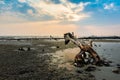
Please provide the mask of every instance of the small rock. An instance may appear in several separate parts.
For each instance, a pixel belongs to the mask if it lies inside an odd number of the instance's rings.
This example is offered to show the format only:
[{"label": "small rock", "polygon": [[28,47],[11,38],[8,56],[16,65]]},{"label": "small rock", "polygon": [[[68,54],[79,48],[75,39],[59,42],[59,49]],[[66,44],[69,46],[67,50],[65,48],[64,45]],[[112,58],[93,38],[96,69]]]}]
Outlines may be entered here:
[{"label": "small rock", "polygon": [[74,66],[78,67],[82,67],[85,66],[81,63],[82,64],[78,63],[76,63],[75,61]]},{"label": "small rock", "polygon": [[116,69],[112,70],[113,73],[120,74],[120,70],[119,69]]},{"label": "small rock", "polygon": [[22,47],[17,50],[21,51],[26,51],[22,48],[24,47]]},{"label": "small rock", "polygon": [[102,49],[105,51],[106,51],[106,49]]},{"label": "small rock", "polygon": [[102,60],[98,62],[95,64],[98,66],[103,66],[104,61]]},{"label": "small rock", "polygon": [[46,49],[42,49],[42,52],[46,51],[44,50]]},{"label": "small rock", "polygon": [[108,61],[108,63],[114,63],[112,61]]},{"label": "small rock", "polygon": [[78,70],[75,72],[79,73],[83,73],[83,71],[82,70]]},{"label": "small rock", "polygon": [[58,46],[56,46],[56,48],[61,48]]},{"label": "small rock", "polygon": [[29,46],[27,49],[27,51],[30,51],[31,50]]},{"label": "small rock", "polygon": [[117,68],[120,68],[120,64],[117,64]]},{"label": "small rock", "polygon": [[93,66],[89,66],[84,70],[90,72],[91,71],[95,71],[96,69],[97,68]]},{"label": "small rock", "polygon": [[109,62],[104,62],[105,67],[106,66],[110,66]]},{"label": "small rock", "polygon": [[98,46],[101,47],[101,45]]},{"label": "small rock", "polygon": [[98,45],[94,44],[95,47],[98,47],[96,46]]}]

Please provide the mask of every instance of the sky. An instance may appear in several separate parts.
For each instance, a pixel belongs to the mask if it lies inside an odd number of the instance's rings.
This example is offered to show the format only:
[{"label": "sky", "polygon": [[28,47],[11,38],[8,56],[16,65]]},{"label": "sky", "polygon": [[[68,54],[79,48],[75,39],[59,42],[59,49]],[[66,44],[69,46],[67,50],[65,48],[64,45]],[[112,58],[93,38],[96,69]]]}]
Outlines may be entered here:
[{"label": "sky", "polygon": [[51,35],[56,36],[63,36],[63,34],[69,32],[73,32],[78,36],[120,36],[120,1],[118,0],[0,0],[0,36],[47,36]]}]

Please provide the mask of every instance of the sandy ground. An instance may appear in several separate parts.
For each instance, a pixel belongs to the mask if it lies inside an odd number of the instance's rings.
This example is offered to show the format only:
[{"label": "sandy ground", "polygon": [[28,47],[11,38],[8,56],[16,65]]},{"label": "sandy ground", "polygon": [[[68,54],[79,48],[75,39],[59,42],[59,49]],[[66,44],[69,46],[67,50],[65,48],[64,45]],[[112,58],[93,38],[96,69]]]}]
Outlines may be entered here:
[{"label": "sandy ground", "polygon": [[[97,79],[94,74],[94,72],[91,72],[85,71],[86,66],[83,68],[79,68],[74,66],[73,64],[74,56],[79,52],[79,48],[75,48],[77,47],[72,44],[64,45],[64,41],[58,41],[40,40],[24,40],[20,41],[0,41],[0,80],[97,80]],[[97,67],[96,70],[99,71],[99,67]],[[105,80],[105,78],[101,78],[101,80]],[[30,48],[30,50],[27,49]],[[20,49],[22,48],[23,50]],[[117,75],[119,75],[118,73]]]}]

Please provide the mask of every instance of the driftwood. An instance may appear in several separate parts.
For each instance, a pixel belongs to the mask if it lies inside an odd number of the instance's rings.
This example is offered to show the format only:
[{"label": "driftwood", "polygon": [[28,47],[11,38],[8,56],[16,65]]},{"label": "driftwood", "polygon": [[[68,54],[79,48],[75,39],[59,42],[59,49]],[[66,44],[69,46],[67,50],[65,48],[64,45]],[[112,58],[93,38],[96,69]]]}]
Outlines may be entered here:
[{"label": "driftwood", "polygon": [[[95,52],[93,48],[92,47],[92,41],[90,41],[90,44],[86,44],[85,42],[81,41],[76,38],[75,38],[74,34],[69,33],[65,33],[67,34],[64,34],[65,42],[65,44],[67,44],[71,41],[72,42],[80,48],[80,52],[76,55],[75,60],[75,65],[77,66],[81,66],[87,63],[98,64],[101,60],[99,56],[96,52],[96,50]],[[87,59],[88,59],[86,63],[86,60],[85,62],[86,56],[88,56]],[[86,54],[87,53],[89,54]],[[91,60],[93,61],[90,61]]]}]

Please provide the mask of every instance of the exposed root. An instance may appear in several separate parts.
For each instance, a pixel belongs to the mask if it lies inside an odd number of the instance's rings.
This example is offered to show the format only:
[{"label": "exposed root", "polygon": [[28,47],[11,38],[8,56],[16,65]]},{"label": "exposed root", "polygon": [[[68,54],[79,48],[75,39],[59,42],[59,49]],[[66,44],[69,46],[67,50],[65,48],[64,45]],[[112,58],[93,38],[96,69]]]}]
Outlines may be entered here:
[{"label": "exposed root", "polygon": [[[80,67],[85,65],[86,64],[90,64],[101,65],[102,62],[99,56],[96,52],[97,51],[93,50],[92,46],[92,42],[91,40],[90,45],[83,43],[85,42],[81,42],[76,38],[75,38],[73,34],[69,33],[65,33],[67,34],[64,34],[65,42],[65,44],[67,44],[71,41],[72,42],[79,47],[81,51],[77,54],[74,61],[75,63],[74,62],[75,66],[79,66]],[[87,53],[89,54],[86,54]]]}]

